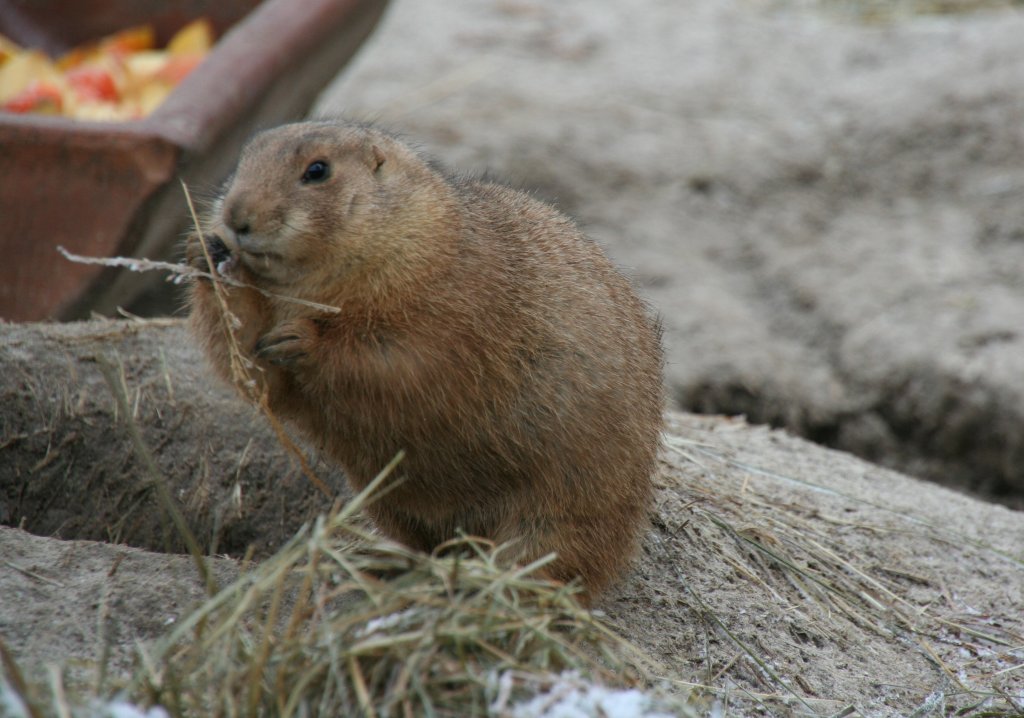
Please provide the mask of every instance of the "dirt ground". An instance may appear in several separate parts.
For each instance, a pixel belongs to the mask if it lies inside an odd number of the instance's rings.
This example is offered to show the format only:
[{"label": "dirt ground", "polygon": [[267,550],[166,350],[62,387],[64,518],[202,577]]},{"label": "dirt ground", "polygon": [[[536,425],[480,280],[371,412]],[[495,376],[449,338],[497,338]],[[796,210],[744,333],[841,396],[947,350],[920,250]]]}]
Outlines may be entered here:
[{"label": "dirt ground", "polygon": [[[744,421],[673,413],[657,479],[657,498],[641,554],[629,575],[597,606],[618,631],[662,663],[659,673],[676,692],[691,691],[708,706],[721,702],[729,715],[834,715],[852,706],[850,716],[942,715],[963,708],[1011,710],[1024,702],[1024,552],[1024,523],[1016,513]],[[0,405],[4,406],[0,498],[9,527],[0,527],[0,636],[31,676],[51,662],[66,662],[72,674],[88,681],[102,646],[109,644],[114,670],[127,671],[136,641],[156,638],[204,597],[197,570],[176,544],[130,432],[135,427],[205,551],[233,555],[214,562],[221,583],[238,571],[236,560],[249,550],[257,560],[285,542],[303,522],[331,504],[287,460],[269,426],[208,374],[180,322],[134,323],[105,321],[70,325],[0,325]],[[317,473],[342,496],[345,485],[314,461]],[[118,409],[115,394],[128,396],[130,420]]]},{"label": "dirt ground", "polygon": [[[670,392],[679,407],[770,422],[859,458],[736,419],[672,413],[651,529],[632,573],[599,607],[622,633],[659,659],[675,690],[692,688],[730,715],[981,715],[984,710],[1024,711],[1024,520],[1018,512],[882,468],[883,464],[1017,507],[1024,505],[1024,290],[1018,269],[1024,259],[1024,89],[1024,12],[1004,10],[947,16],[909,16],[870,26],[828,9],[842,4],[693,0],[684,6],[647,0],[627,10],[611,2],[496,0],[467,4],[398,0],[356,63],[323,95],[318,112],[376,119],[404,132],[449,165],[492,172],[559,204],[626,266],[665,322]],[[310,485],[265,422],[214,381],[177,321],[0,326],[0,636],[25,666],[68,660],[85,671],[107,636],[123,670],[135,640],[155,637],[201,597],[201,585],[155,498],[156,482],[130,435],[134,426],[202,545],[214,554],[266,556],[332,500]],[[343,477],[313,458],[331,493],[345,494]],[[238,564],[225,558],[216,569],[229,576]],[[122,392],[131,416],[115,407]]]}]

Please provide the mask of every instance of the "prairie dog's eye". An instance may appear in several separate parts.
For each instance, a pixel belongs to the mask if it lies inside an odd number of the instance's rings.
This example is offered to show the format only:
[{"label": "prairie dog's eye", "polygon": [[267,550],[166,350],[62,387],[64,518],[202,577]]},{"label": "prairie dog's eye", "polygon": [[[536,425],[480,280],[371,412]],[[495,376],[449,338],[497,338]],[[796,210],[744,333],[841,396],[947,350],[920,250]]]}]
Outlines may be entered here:
[{"label": "prairie dog's eye", "polygon": [[318,160],[311,163],[304,172],[301,178],[302,183],[317,183],[326,180],[330,175],[330,167],[328,163],[322,160]]}]

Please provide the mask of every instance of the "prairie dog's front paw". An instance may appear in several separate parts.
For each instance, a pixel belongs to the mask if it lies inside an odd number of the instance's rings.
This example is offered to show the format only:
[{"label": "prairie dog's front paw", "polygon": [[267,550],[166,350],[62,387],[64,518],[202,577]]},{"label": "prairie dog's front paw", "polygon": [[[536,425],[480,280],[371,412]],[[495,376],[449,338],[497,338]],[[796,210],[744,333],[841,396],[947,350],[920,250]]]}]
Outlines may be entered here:
[{"label": "prairie dog's front paw", "polygon": [[[237,263],[237,257],[232,253],[221,237],[216,234],[210,233],[201,236],[196,234],[189,237],[186,247],[186,262],[190,267],[202,271],[225,275],[231,271]],[[204,253],[202,244],[206,246],[206,252]],[[209,255],[209,263],[206,259]]]},{"label": "prairie dog's front paw", "polygon": [[293,368],[309,358],[319,337],[319,329],[314,321],[307,319],[298,319],[285,322],[269,331],[257,340],[255,347],[255,354],[257,358],[283,368]]}]

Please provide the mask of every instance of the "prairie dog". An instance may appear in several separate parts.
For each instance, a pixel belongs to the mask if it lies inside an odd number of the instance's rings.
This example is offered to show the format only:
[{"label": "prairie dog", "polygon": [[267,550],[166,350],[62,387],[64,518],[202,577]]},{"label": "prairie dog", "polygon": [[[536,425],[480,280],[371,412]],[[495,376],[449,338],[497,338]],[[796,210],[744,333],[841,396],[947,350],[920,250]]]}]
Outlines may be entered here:
[{"label": "prairie dog", "polygon": [[[342,466],[355,490],[362,488],[403,448],[407,456],[398,469],[405,482],[367,509],[383,533],[426,552],[462,531],[513,545],[514,557],[523,562],[557,551],[548,573],[561,581],[581,578],[589,600],[625,569],[644,528],[663,419],[661,331],[631,287],[599,248],[559,211],[522,193],[492,182],[447,174],[391,135],[373,127],[336,122],[304,122],[268,130],[251,139],[208,220],[206,242],[224,272],[272,292],[341,308],[336,315],[267,297],[250,289],[228,287],[230,308],[243,322],[237,334],[242,348],[261,368],[272,412],[292,423]],[[230,381],[226,340],[210,282],[197,281],[190,292],[191,326],[217,371]],[[188,260],[206,269],[198,237],[189,239]]]}]

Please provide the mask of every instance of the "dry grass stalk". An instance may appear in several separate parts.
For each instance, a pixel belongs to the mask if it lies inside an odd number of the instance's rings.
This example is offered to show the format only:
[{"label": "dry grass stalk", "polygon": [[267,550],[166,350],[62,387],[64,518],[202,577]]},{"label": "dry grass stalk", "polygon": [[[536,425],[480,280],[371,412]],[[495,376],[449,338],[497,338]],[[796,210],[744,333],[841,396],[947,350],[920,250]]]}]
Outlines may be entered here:
[{"label": "dry grass stalk", "polygon": [[[332,498],[333,494],[326,485],[312,470],[304,453],[294,442],[269,407],[267,390],[255,377],[260,370],[242,351],[235,334],[240,325],[240,320],[230,311],[225,283],[250,288],[268,295],[264,290],[225,277],[217,271],[205,241],[199,241],[209,273],[201,273],[211,280],[218,303],[224,332],[228,343],[233,381],[239,389],[254,405],[258,406],[271,425],[279,440],[288,452],[297,459],[304,474],[316,488],[328,498]],[[183,181],[182,186],[196,233],[203,238],[204,233],[187,186]],[[281,298],[337,313],[340,309],[293,298]],[[188,268],[192,272],[198,271]]]},{"label": "dry grass stalk", "polygon": [[[62,246],[58,246],[57,250],[68,260],[75,263],[128,269],[135,272],[164,271],[172,275],[169,279],[175,283],[200,278],[217,281],[231,286],[251,289],[259,292],[265,296],[302,305],[320,311],[337,314],[343,310],[337,307],[274,293],[244,282],[220,274],[213,268],[206,272],[181,264],[141,258],[125,257],[90,257],[72,253]],[[203,247],[208,263],[210,258]]]}]

